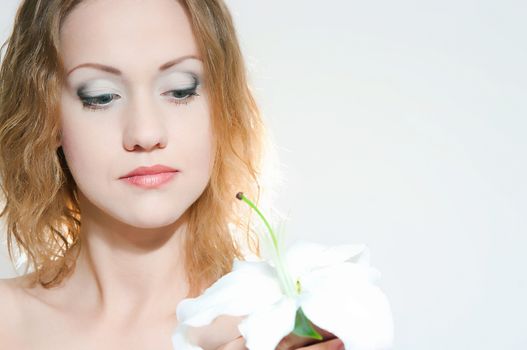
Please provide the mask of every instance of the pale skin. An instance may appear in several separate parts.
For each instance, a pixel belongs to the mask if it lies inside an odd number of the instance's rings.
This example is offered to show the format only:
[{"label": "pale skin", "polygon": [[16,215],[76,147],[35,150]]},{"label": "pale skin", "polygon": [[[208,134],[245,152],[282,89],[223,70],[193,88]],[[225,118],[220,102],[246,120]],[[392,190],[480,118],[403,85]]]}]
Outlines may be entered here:
[{"label": "pale skin", "polygon": [[[77,185],[82,216],[83,247],[72,275],[58,288],[46,289],[41,287],[29,288],[25,276],[0,281],[1,318],[0,323],[0,348],[24,350],[29,349],[172,349],[171,334],[177,324],[175,310],[188,291],[183,266],[182,239],[186,232],[187,210],[203,191],[211,175],[213,158],[212,135],[206,87],[203,83],[203,68],[188,17],[180,4],[173,0],[91,0],[83,3],[69,14],[61,30],[61,54],[68,76],[61,98],[61,145]],[[237,327],[240,317],[220,317],[199,338],[204,349],[231,350],[247,349]],[[143,189],[129,184],[118,178],[140,166],[149,166],[162,164],[181,170],[172,181],[158,189]],[[283,339],[277,349],[336,350],[340,341],[326,331],[329,340],[308,346],[309,342],[291,335]],[[91,66],[79,66],[88,62],[115,68],[121,72],[116,74]],[[186,91],[193,88],[198,95],[191,98],[184,94],[175,94],[173,90]],[[82,102],[97,105],[100,109],[89,109]]]}]

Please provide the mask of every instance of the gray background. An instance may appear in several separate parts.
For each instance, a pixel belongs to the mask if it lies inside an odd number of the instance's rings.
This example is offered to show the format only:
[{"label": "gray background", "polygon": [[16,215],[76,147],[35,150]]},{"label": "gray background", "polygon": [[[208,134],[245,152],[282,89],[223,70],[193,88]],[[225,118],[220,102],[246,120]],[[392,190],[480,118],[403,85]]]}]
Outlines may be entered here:
[{"label": "gray background", "polygon": [[[250,73],[251,84],[278,147],[284,182],[276,197],[276,206],[290,217],[286,227],[291,239],[302,236],[309,240],[330,243],[365,243],[371,248],[371,261],[382,273],[380,284],[391,302],[395,320],[395,350],[514,349],[527,348],[527,278],[526,167],[527,20],[527,4],[523,1],[395,1],[227,0],[233,12]],[[9,0],[0,4],[0,28],[3,40],[7,35],[18,0]],[[0,277],[14,275],[2,250],[0,257]]]}]

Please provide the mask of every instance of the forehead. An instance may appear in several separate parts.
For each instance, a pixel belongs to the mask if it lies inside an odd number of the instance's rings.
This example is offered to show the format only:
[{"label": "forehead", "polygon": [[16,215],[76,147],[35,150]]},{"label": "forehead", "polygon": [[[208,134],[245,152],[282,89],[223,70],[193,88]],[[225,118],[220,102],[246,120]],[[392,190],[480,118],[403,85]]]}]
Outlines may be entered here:
[{"label": "forehead", "polygon": [[85,62],[94,62],[112,65],[118,67],[125,67],[124,71],[150,67],[157,70],[160,64],[176,57],[187,55],[199,55],[196,43],[192,33],[191,23],[183,6],[176,0],[88,0],[82,2],[67,15],[61,28],[60,37],[60,52],[66,69]]}]

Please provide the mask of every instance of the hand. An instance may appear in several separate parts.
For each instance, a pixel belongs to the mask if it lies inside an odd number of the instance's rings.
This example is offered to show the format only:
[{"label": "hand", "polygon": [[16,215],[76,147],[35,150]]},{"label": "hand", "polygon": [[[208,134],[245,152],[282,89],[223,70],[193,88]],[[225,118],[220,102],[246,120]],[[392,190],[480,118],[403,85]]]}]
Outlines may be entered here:
[{"label": "hand", "polygon": [[[312,338],[300,337],[292,333],[289,334],[280,341],[275,350],[343,350],[344,348],[341,340],[331,333],[320,328],[315,325],[312,326],[322,335],[323,339],[320,341]],[[241,336],[240,336],[216,349],[218,350],[248,350],[245,345],[245,339]]]},{"label": "hand", "polygon": [[342,350],[344,349],[342,341],[333,334],[319,327],[312,323],[313,328],[323,337],[323,340],[318,340],[311,338],[301,337],[293,333],[292,332],[282,339],[275,350],[295,350],[293,349],[302,350]]},{"label": "hand", "polygon": [[[339,350],[343,349],[341,339],[336,338],[329,340],[325,340],[321,342],[317,342],[316,344],[301,348],[295,347],[294,343],[289,343],[282,341],[279,346],[275,350],[290,350],[294,349],[301,350]],[[243,337],[240,336],[234,340],[218,348],[217,350],[248,350],[245,345],[245,341]]]},{"label": "hand", "polygon": [[[344,349],[343,344],[341,340],[337,338],[329,340],[325,340],[321,342],[317,342],[316,344],[305,347],[297,348],[298,347],[286,348],[282,348],[284,349],[288,349],[309,350],[342,350]],[[277,348],[277,350],[281,350],[281,348]]]}]

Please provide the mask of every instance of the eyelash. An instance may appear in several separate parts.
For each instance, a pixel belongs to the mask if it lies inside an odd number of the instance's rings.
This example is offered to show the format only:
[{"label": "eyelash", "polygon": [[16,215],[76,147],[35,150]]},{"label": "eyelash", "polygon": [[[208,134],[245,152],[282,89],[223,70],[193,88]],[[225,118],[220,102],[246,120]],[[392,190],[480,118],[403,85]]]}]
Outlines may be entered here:
[{"label": "eyelash", "polygon": [[[101,105],[93,102],[98,100],[104,98],[115,96],[120,96],[116,94],[102,94],[104,95],[92,96],[80,96],[81,101],[83,105],[83,108],[90,110],[103,110],[108,108],[109,102],[107,104]],[[197,86],[189,89],[177,90],[172,90],[167,93],[184,93],[186,97],[182,98],[177,98],[171,101],[177,105],[186,105],[193,100],[196,96],[200,96],[196,91]],[[114,100],[113,98],[110,102]]]}]

